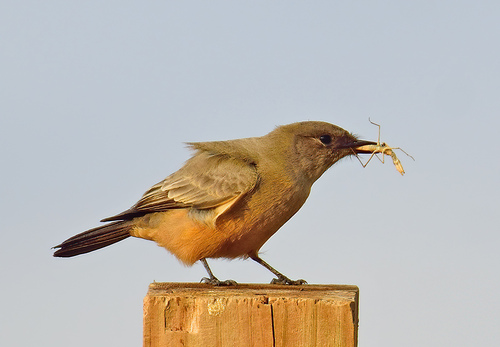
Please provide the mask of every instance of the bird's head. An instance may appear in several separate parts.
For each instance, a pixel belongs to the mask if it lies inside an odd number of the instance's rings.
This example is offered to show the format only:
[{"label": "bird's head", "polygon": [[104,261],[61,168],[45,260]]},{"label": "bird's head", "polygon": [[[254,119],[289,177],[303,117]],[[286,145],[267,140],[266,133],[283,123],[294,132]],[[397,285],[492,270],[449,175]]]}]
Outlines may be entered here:
[{"label": "bird's head", "polygon": [[369,144],[376,144],[376,142],[360,140],[354,135],[343,129],[335,125],[326,122],[312,121],[305,121],[277,127],[270,135],[274,138],[274,142],[281,142],[280,146],[287,146],[286,161],[290,166],[289,169],[295,173],[306,177],[313,182],[319,178],[325,171],[342,158],[357,153],[366,153],[355,148]]}]

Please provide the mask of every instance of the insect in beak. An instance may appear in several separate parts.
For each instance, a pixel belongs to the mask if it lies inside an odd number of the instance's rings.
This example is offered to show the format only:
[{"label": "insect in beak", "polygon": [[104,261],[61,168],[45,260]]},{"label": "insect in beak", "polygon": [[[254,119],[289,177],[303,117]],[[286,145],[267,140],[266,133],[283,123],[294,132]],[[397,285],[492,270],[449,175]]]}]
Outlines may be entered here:
[{"label": "insect in beak", "polygon": [[[393,150],[398,149],[411,158],[415,160],[412,156],[399,147],[390,147],[385,143],[380,143],[380,125],[373,122],[369,119],[370,123],[371,123],[379,127],[379,131],[377,143],[373,142],[366,144],[362,144],[356,147],[351,147],[351,149],[360,162],[363,167],[366,167],[373,157],[376,156],[383,164],[384,162],[385,155],[389,155],[391,157],[396,168],[401,175],[404,175],[405,172],[402,165],[400,161],[397,157]],[[357,153],[371,153],[370,157],[366,163],[362,162]],[[382,160],[377,156],[378,152],[382,154]]]}]

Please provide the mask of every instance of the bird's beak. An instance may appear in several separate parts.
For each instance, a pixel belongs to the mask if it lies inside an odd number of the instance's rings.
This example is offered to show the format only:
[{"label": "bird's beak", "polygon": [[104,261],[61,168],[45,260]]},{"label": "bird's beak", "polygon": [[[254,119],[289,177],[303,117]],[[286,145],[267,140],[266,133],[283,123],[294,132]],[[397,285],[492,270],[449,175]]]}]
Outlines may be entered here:
[{"label": "bird's beak", "polygon": [[345,148],[351,148],[357,153],[372,153],[373,151],[368,149],[370,148],[369,147],[365,147],[363,146],[373,145],[377,145],[377,143],[372,141],[360,140],[355,140],[355,141],[342,145],[336,148],[344,149]]}]

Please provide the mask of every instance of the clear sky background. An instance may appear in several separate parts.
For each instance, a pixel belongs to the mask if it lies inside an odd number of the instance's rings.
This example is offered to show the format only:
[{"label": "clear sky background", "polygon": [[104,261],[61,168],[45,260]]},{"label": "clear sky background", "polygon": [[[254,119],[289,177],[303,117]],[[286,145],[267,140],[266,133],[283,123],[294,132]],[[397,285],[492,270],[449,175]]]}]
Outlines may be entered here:
[{"label": "clear sky background", "polygon": [[[398,152],[407,174],[402,178],[391,163],[372,162],[364,170],[355,158],[342,160],[317,181],[305,206],[262,248],[263,258],[291,278],[304,278],[311,283],[359,285],[361,291],[359,346],[492,346],[500,344],[499,207],[499,163],[495,144],[500,126],[500,3],[496,1],[145,1],[4,1],[0,3],[0,337],[1,346],[140,346],[142,342],[142,300],[151,281],[196,282],[206,274],[200,263],[188,269],[152,242],[132,238],[94,253],[70,259],[53,258],[51,247],[77,233],[99,225],[99,220],[131,207],[149,187],[179,168],[190,154],[183,142],[229,139],[265,135],[277,125],[308,119],[332,122],[367,139],[377,140],[377,128],[368,122],[368,117],[382,125],[382,140],[415,156],[416,162]],[[268,271],[249,260],[211,261],[216,276],[241,282],[266,283],[273,278]]]}]

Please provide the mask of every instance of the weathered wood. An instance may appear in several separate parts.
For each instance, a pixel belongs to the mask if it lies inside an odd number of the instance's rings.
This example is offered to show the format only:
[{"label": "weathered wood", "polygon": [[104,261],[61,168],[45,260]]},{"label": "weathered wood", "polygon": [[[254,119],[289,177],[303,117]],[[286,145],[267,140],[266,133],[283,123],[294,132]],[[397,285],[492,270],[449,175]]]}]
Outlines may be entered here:
[{"label": "weathered wood", "polygon": [[357,346],[358,309],[359,291],[357,286],[343,285],[311,285],[293,286],[244,284],[226,287],[215,287],[210,285],[194,283],[152,283],[144,300],[144,347],[186,346],[274,346],[279,347],[302,346]]}]

